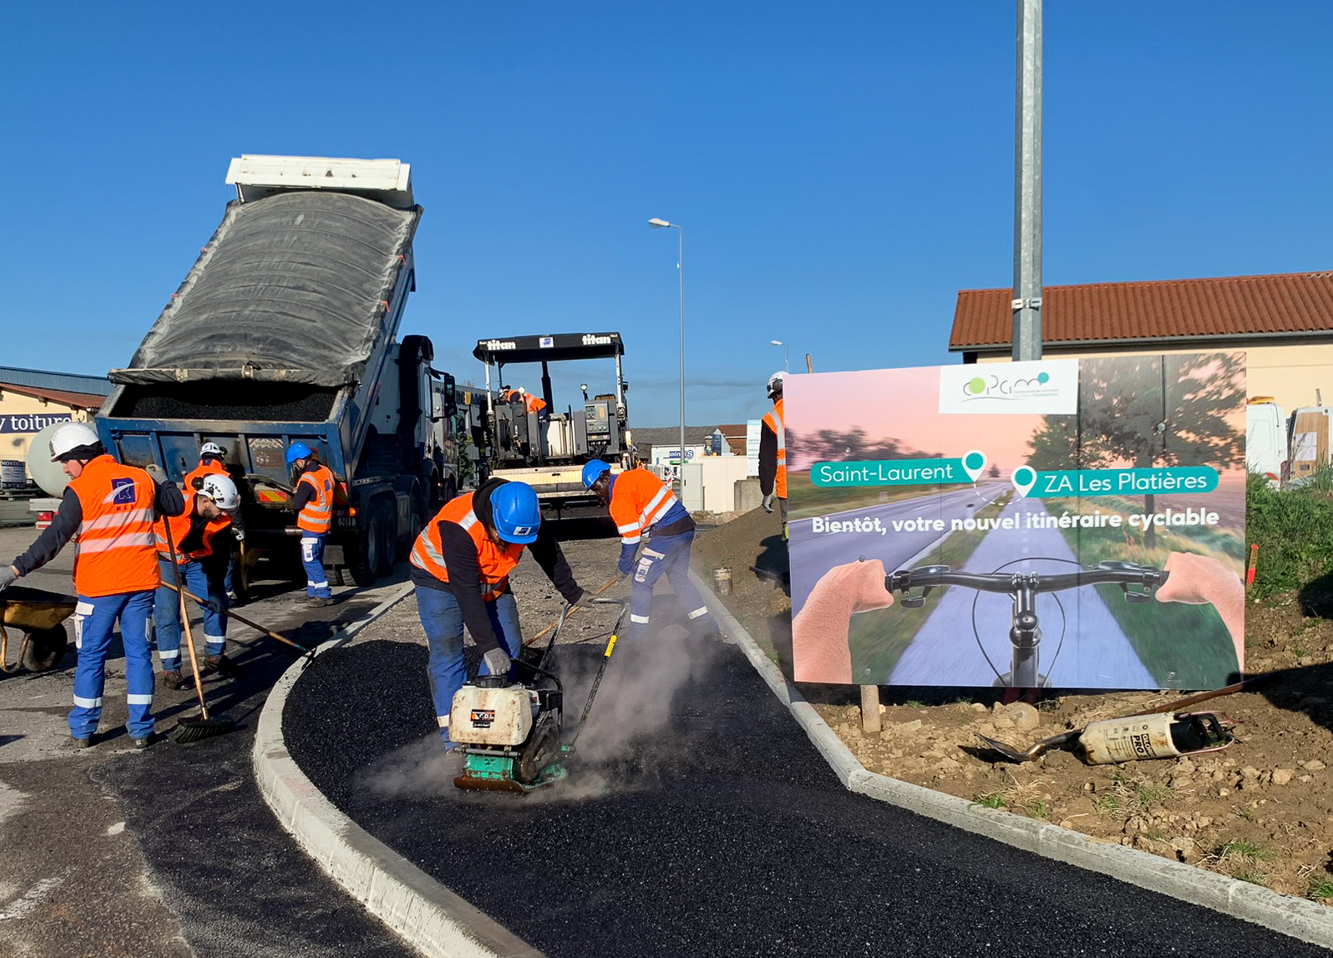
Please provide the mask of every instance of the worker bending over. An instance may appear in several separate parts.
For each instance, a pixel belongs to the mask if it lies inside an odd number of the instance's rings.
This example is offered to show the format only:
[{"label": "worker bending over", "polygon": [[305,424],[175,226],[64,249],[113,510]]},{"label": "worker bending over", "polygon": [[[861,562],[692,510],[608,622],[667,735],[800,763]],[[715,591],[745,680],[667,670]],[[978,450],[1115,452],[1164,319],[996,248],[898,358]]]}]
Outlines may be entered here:
[{"label": "worker bending over", "polygon": [[207,474],[200,482],[199,490],[186,489],[185,510],[180,516],[159,519],[155,526],[162,584],[157,590],[154,612],[159,659],[161,663],[163,684],[170,689],[181,689],[193,685],[181,675],[181,643],[180,598],[170,587],[178,580],[170,564],[172,557],[167,542],[175,545],[175,561],[183,587],[198,597],[207,599],[212,607],[204,606],[205,663],[225,675],[236,675],[240,669],[225,656],[226,618],[226,600],[217,574],[210,575],[207,561],[213,554],[215,538],[231,527],[231,516],[239,507],[239,495],[232,479],[227,475]]},{"label": "worker bending over", "polygon": [[[642,467],[612,475],[608,463],[592,459],[582,470],[583,483],[607,507],[621,537],[622,549],[617,568],[620,578],[633,574],[629,628],[626,635],[631,639],[645,635],[648,630],[654,586],[659,577],[666,576],[685,614],[690,630],[704,635],[717,631],[702,597],[689,578],[689,560],[695,529],[694,520],[668,487],[650,471]],[[649,533],[651,540],[635,563],[643,533]]]},{"label": "worker bending over", "polygon": [[50,441],[51,462],[60,461],[70,481],[52,523],[23,555],[0,571],[0,589],[51,561],[75,534],[79,535],[73,580],[78,597],[74,620],[78,658],[74,683],[74,706],[69,714],[70,746],[88,748],[100,720],[105,679],[104,665],[115,624],[119,619],[126,664],[128,716],[127,729],[134,748],[148,747],[154,730],[152,707],[154,681],[147,627],[159,578],[153,527],[156,516],[178,516],[185,510],[182,494],[154,465],[153,472],[121,464],[106,453],[95,431],[85,423],[70,423],[55,430]]},{"label": "worker bending over", "polygon": [[509,588],[509,577],[526,547],[568,604],[579,603],[585,592],[577,583],[551,530],[543,524],[536,492],[528,484],[495,478],[445,504],[416,539],[410,560],[420,619],[428,641],[430,686],[441,737],[447,750],[454,748],[448,725],[453,699],[466,680],[463,632],[465,625],[482,655],[481,674],[507,675],[522,646],[516,602]]},{"label": "worker bending over", "polygon": [[501,401],[512,403],[521,403],[528,413],[535,413],[540,415],[547,407],[547,403],[541,398],[529,393],[522,386],[515,389],[505,388],[501,394]]},{"label": "worker bending over", "polygon": [[307,590],[308,604],[314,608],[332,604],[331,591],[322,559],[326,537],[331,529],[335,480],[332,471],[320,463],[317,453],[304,443],[298,442],[290,446],[286,455],[286,462],[295,475],[295,489],[287,504],[287,508],[297,512],[297,524],[302,534],[300,539],[302,563],[307,575]]},{"label": "worker bending over", "polygon": [[[225,464],[226,450],[217,443],[210,441],[201,446],[199,464],[185,476],[184,490],[200,490],[202,481],[207,475],[231,476]],[[225,568],[223,575],[225,592],[229,602],[235,604],[238,598],[234,582],[236,561],[231,542],[217,542],[214,547],[214,558],[209,564]],[[228,515],[231,521],[229,529],[231,539],[238,544],[245,541],[245,527],[242,509],[238,507]]]},{"label": "worker bending over", "polygon": [[767,385],[767,397],[774,402],[774,409],[762,419],[758,465],[762,508],[772,514],[775,495],[778,503],[784,538],[787,534],[788,503],[785,434],[785,421],[783,405],[783,386],[787,373],[779,370],[769,378]]}]

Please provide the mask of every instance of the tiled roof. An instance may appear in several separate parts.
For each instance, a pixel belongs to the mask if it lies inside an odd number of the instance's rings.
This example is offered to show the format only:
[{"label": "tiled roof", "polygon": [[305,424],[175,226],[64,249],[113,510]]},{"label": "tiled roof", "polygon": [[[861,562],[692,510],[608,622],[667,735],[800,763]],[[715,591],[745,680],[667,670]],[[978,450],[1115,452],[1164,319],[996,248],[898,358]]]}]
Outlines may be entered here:
[{"label": "tiled roof", "polygon": [[42,399],[85,410],[98,410],[108,397],[104,396],[19,385],[0,383],[0,391],[8,391],[38,399]]},{"label": "tiled roof", "polygon": [[[1042,289],[1042,342],[1047,343],[1082,343],[1251,336],[1264,337],[1333,332],[1333,271],[1144,282],[1049,286]],[[955,351],[1012,344],[1011,289],[960,290],[949,345]]]}]

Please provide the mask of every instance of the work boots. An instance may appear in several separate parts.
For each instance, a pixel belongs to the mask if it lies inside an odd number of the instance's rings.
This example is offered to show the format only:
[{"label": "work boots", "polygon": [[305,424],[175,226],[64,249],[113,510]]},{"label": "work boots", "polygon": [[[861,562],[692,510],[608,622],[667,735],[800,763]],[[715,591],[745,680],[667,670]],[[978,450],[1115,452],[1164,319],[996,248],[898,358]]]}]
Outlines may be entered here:
[{"label": "work boots", "polygon": [[317,608],[326,607],[332,605],[334,601],[331,597],[309,597],[307,603],[310,608]]},{"label": "work boots", "polygon": [[172,690],[180,690],[191,687],[193,683],[191,679],[186,679],[180,670],[164,670],[162,673],[162,683],[165,688]]},{"label": "work boots", "polygon": [[223,653],[216,656],[205,656],[205,664],[220,674],[230,678],[238,677],[242,671],[239,667]]}]

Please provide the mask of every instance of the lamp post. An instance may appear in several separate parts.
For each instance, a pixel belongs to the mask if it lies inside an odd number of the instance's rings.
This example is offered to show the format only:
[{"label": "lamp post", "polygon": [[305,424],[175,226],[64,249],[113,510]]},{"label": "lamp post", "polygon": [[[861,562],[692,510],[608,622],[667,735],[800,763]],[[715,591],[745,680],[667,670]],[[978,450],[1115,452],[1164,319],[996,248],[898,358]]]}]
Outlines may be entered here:
[{"label": "lamp post", "polygon": [[678,475],[683,492],[683,468],[686,456],[685,441],[685,392],[684,307],[683,274],[683,228],[681,224],[671,222],[658,218],[651,218],[648,222],[653,229],[672,228],[678,230],[678,268],[680,331],[680,397],[680,445],[679,450],[681,471]]},{"label": "lamp post", "polygon": [[776,340],[771,340],[771,345],[780,346],[784,346],[785,354],[784,367],[787,372],[790,372],[789,355],[789,345],[782,341]]}]

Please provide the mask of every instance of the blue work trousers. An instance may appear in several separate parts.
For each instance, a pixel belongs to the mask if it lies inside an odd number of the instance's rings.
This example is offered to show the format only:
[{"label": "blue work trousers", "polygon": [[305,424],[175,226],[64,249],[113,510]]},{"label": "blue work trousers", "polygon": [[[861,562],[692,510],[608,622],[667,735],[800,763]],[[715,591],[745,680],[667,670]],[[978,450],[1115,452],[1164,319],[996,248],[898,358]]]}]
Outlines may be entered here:
[{"label": "blue work trousers", "polygon": [[104,667],[115,625],[119,619],[126,666],[128,714],[127,729],[132,738],[144,738],[153,734],[154,722],[151,709],[154,685],[154,677],[148,638],[148,621],[153,609],[154,590],[148,590],[98,597],[78,596],[74,619],[76,646],[78,653],[73,696],[74,706],[68,717],[70,732],[74,738],[89,738],[96,731],[101,715],[105,676]]},{"label": "blue work trousers", "polygon": [[[442,741],[448,746],[452,745],[448,727],[453,698],[466,681],[466,666],[464,656],[464,623],[461,608],[451,592],[417,585],[416,592],[419,616],[428,642],[430,687]],[[511,658],[517,659],[522,644],[516,602],[511,592],[505,592],[496,599],[485,603],[492,628]],[[480,669],[482,675],[491,674],[483,659]]]},{"label": "blue work trousers", "polygon": [[642,549],[636,561],[633,574],[630,615],[627,637],[631,639],[639,638],[647,634],[650,621],[650,614],[655,583],[662,575],[666,576],[686,616],[691,630],[715,628],[702,597],[691,581],[688,574],[691,548],[695,532],[691,530],[678,535],[652,537]]},{"label": "blue work trousers", "polygon": [[[167,559],[159,558],[159,567],[162,584],[156,591],[154,619],[159,660],[164,671],[179,671],[182,665],[180,599],[174,591],[166,587],[166,583],[176,584]],[[227,599],[211,582],[202,562],[190,561],[178,566],[183,587],[195,596],[206,599],[223,611],[215,612],[204,608],[204,633],[206,654],[214,658],[224,652],[227,623],[225,612]],[[195,604],[187,596],[186,601],[187,608]]]},{"label": "blue work trousers", "polygon": [[301,540],[302,562],[307,575],[307,596],[313,598],[331,598],[331,592],[322,558],[326,536],[303,532]]}]

